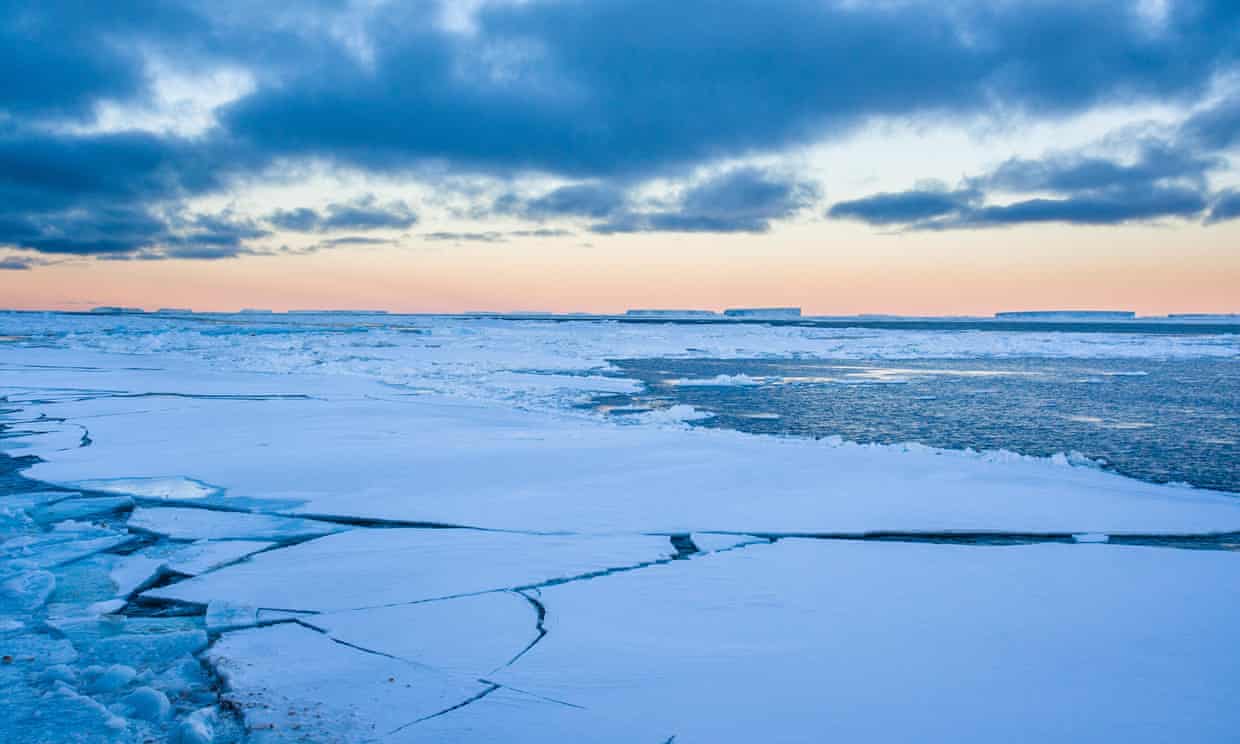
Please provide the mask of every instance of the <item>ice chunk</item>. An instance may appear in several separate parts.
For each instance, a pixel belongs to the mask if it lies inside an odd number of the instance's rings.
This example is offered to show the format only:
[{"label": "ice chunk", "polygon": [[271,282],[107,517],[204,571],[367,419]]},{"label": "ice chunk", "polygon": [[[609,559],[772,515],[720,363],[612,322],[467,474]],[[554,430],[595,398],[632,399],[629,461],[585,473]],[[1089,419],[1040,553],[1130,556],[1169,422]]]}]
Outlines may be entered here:
[{"label": "ice chunk", "polygon": [[429,667],[347,647],[317,632],[292,623],[227,633],[207,652],[207,658],[227,684],[226,698],[240,709],[250,730],[269,731],[272,741],[350,741],[383,737],[417,720],[456,706],[487,691],[490,686],[477,680],[461,679]]},{"label": "ice chunk", "polygon": [[90,650],[90,657],[101,663],[127,663],[142,666],[160,666],[184,655],[196,653],[207,647],[207,634],[200,630],[184,630],[164,633],[140,634],[124,634],[101,638]]},{"label": "ice chunk", "polygon": [[30,511],[42,506],[52,504],[58,501],[80,496],[81,493],[65,491],[36,491],[20,493],[0,495],[0,508],[15,509],[23,511]]},{"label": "ice chunk", "polygon": [[127,597],[139,590],[155,582],[163,572],[164,564],[162,560],[135,554],[121,557],[110,571],[110,577],[116,586],[116,596],[121,597]]},{"label": "ice chunk", "polygon": [[539,639],[540,607],[521,595],[510,592],[494,592],[460,598],[369,610],[314,615],[301,619],[305,623],[322,630],[333,638],[352,644],[468,676],[484,676],[507,663]]},{"label": "ice chunk", "polygon": [[[19,559],[28,567],[51,568],[68,564],[99,553],[117,548],[136,541],[137,537],[99,530],[91,532],[54,532],[30,538],[15,538],[4,543],[0,548],[0,560],[6,559],[11,560]],[[97,537],[83,537],[84,534],[105,535]]]},{"label": "ice chunk", "polygon": [[124,698],[122,703],[128,710],[131,717],[154,722],[159,722],[165,720],[171,712],[171,704],[165,694],[150,687],[143,686],[136,689]]},{"label": "ice chunk", "polygon": [[215,737],[215,724],[218,717],[218,711],[213,707],[207,707],[192,712],[179,721],[174,728],[170,737],[170,744],[212,744]]},{"label": "ice chunk", "polygon": [[598,536],[536,535],[452,529],[366,529],[347,532],[254,556],[250,560],[187,580],[146,591],[143,596],[205,604],[217,599],[271,609],[327,611],[366,608],[520,587],[670,558],[675,553],[666,537],[654,536]]},{"label": "ice chunk", "polygon": [[6,580],[0,585],[0,608],[12,607],[22,611],[29,612],[43,606],[48,600],[56,586],[55,576],[47,571],[38,570],[21,573]]},{"label": "ice chunk", "polygon": [[38,521],[45,523],[56,522],[71,519],[91,519],[131,509],[134,504],[133,499],[125,495],[115,497],[75,498],[62,500],[35,509],[31,515]]},{"label": "ice chunk", "polygon": [[234,562],[254,553],[270,547],[276,543],[262,541],[240,540],[218,540],[214,541],[200,541],[180,548],[166,555],[165,562],[168,569],[176,573],[193,576],[213,570],[223,565]]},{"label": "ice chunk", "polygon": [[218,600],[209,603],[206,611],[205,622],[208,631],[215,633],[255,626],[259,623],[258,616],[258,609],[253,606]]},{"label": "ice chunk", "polygon": [[97,492],[123,494],[151,499],[158,499],[174,501],[202,499],[218,494],[221,489],[191,478],[179,477],[149,477],[147,478],[126,478],[81,480],[74,483],[73,487]]},{"label": "ice chunk", "polygon": [[104,600],[90,604],[87,608],[88,614],[99,615],[107,615],[120,611],[126,604],[125,599],[113,599],[111,600]]},{"label": "ice chunk", "polygon": [[127,522],[130,528],[181,540],[224,539],[233,538],[255,540],[292,540],[326,535],[348,530],[345,526],[319,521],[270,515],[176,507],[137,508]]},{"label": "ice chunk", "polygon": [[129,685],[137,676],[136,670],[132,667],[122,664],[113,664],[96,676],[87,686],[87,691],[94,693],[109,693],[118,691]]}]

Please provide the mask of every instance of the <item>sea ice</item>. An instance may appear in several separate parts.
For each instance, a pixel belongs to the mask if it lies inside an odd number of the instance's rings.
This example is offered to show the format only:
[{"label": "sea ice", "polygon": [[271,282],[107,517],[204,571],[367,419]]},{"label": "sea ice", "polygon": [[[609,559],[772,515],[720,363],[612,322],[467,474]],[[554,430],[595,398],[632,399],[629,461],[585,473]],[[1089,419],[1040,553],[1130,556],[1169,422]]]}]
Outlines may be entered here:
[{"label": "sea ice", "polygon": [[206,654],[227,685],[226,698],[241,711],[248,727],[261,742],[381,740],[416,721],[456,706],[488,690],[489,685],[476,680],[455,677],[429,667],[348,647],[312,630],[292,623],[226,633]]},{"label": "sea ice", "polygon": [[[807,742],[822,736],[841,741],[1229,741],[1240,721],[1232,702],[1240,690],[1229,650],[1240,644],[1240,556],[1230,552],[1065,544],[983,547],[877,542],[784,539],[776,543],[707,555],[597,579],[543,588],[547,635],[521,658],[488,678],[515,688],[584,706],[599,715],[640,720],[679,742]],[[483,739],[512,725],[503,718],[489,726],[479,709],[459,718]],[[539,742],[546,731],[505,729],[504,742]],[[598,730],[591,742],[632,741],[627,735]]]},{"label": "sea ice", "polygon": [[82,498],[71,498],[57,501],[33,510],[32,515],[37,522],[48,523],[72,519],[77,520],[86,520],[121,512],[132,508],[135,502],[128,496],[119,496],[117,497]]},{"label": "sea ice", "polygon": [[951,452],[916,446],[882,446],[755,436],[729,431],[614,424],[594,419],[424,396],[398,397],[377,384],[369,397],[255,401],[226,399],[193,400],[173,410],[118,416],[107,415],[115,400],[67,404],[93,413],[93,446],[55,455],[29,469],[32,476],[69,484],[99,473],[118,478],[150,470],[152,448],[160,448],[160,465],[226,488],[229,501],[244,497],[267,500],[284,513],[382,519],[529,531],[608,532],[675,532],[704,531],[775,534],[901,532],[963,532],[1194,534],[1240,531],[1240,499],[1220,493],[1145,483],[1101,471],[1022,456]]},{"label": "sea ice", "polygon": [[218,599],[263,608],[327,612],[378,607],[504,589],[518,588],[668,559],[676,553],[667,538],[645,535],[600,537],[524,534],[452,529],[359,529],[256,555],[249,560],[170,585],[149,590],[142,596],[205,604]]},{"label": "sea ice", "polygon": [[347,530],[345,526],[319,521],[260,514],[177,507],[137,508],[128,521],[129,528],[160,535],[176,540],[232,539],[284,541],[317,537]]},{"label": "sea ice", "polygon": [[272,546],[273,542],[247,540],[213,540],[194,542],[163,555],[162,559],[169,570],[179,574],[193,576],[210,571]]},{"label": "sea ice", "polygon": [[302,622],[321,630],[337,640],[466,676],[484,677],[520,654],[540,638],[538,606],[522,595],[512,592],[493,592],[453,599],[374,609],[321,614],[305,617]]},{"label": "sea ice", "polygon": [[138,554],[120,557],[110,571],[110,577],[116,586],[116,596],[123,598],[128,597],[137,591],[155,582],[163,572],[164,566],[164,561]]}]

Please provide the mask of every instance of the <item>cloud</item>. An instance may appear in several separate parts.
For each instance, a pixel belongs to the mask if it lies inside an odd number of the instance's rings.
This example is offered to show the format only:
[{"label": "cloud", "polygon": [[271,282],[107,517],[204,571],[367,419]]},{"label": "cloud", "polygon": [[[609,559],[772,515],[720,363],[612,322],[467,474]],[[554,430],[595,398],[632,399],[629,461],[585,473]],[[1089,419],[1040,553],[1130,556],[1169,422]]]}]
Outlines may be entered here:
[{"label": "cloud", "polygon": [[630,210],[614,215],[609,221],[591,226],[592,231],[601,234],[659,231],[680,232],[744,232],[759,233],[769,230],[772,221],[789,217],[807,206],[817,195],[817,188],[812,184],[752,167],[742,167],[733,169],[690,186],[682,191],[673,208],[644,211]]},{"label": "cloud", "polygon": [[432,159],[491,174],[533,170],[580,178],[649,175],[844,134],[875,117],[953,116],[1016,111],[1038,116],[1067,115],[1112,102],[1195,99],[1239,54],[1235,3],[1189,0],[1173,3],[1157,29],[1134,2],[1115,0],[1084,4],[1062,0],[1027,3],[964,2],[948,6],[915,0],[879,3],[739,0],[722,5],[712,0],[600,0],[593,2],[489,3],[481,6],[469,35],[437,33],[420,4],[382,4],[365,23],[369,55],[361,60],[350,49],[319,45],[290,76],[270,82],[227,109],[224,119],[231,132],[279,156],[317,157],[371,170],[392,171]]},{"label": "cloud", "polygon": [[1240,218],[1240,190],[1233,189],[1224,192],[1219,195],[1213,204],[1207,220],[1208,225]]},{"label": "cloud", "polygon": [[341,230],[352,230],[405,229],[417,223],[419,218],[406,203],[399,200],[381,204],[373,195],[366,195],[350,202],[329,204],[323,213],[307,208],[288,210],[277,210],[266,217],[266,221],[280,229],[303,232],[327,232]]},{"label": "cloud", "polygon": [[516,237],[555,238],[562,237],[569,237],[576,234],[571,230],[556,228],[540,228],[529,230],[514,230],[507,233],[509,236]]},{"label": "cloud", "polygon": [[473,242],[494,243],[507,242],[504,233],[494,231],[476,232],[462,232],[441,231],[420,234],[420,237],[428,241],[459,242]]},{"label": "cloud", "polygon": [[[1054,152],[1040,159],[1012,158],[983,175],[965,179],[957,190],[912,189],[908,191],[876,194],[835,204],[827,210],[827,217],[857,220],[878,226],[899,226],[910,230],[977,228],[1048,222],[1088,225],[1109,225],[1168,218],[1195,219],[1202,217],[1211,204],[1210,175],[1227,169],[1228,160],[1210,147],[1218,142],[1219,127],[1210,125],[1211,137],[1203,136],[1202,122],[1227,119],[1229,102],[1191,116],[1179,126],[1158,136],[1148,135],[1127,144],[1136,153],[1126,158],[1085,151]],[[1205,222],[1219,222],[1228,205],[1226,195],[1219,197]]]},{"label": "cloud", "polygon": [[[0,90],[0,243],[47,253],[115,257],[219,257],[257,251],[254,238],[175,223],[197,197],[227,194],[238,183],[260,182],[278,168],[312,163],[351,173],[415,179],[427,166],[462,177],[548,175],[577,182],[534,199],[511,201],[508,213],[534,220],[593,219],[597,233],[659,230],[760,232],[800,207],[803,191],[780,193],[777,178],[692,187],[669,209],[631,204],[633,186],[654,179],[679,180],[703,168],[847,135],[872,121],[964,120],[976,116],[1064,117],[1112,104],[1197,105],[1240,64],[1240,5],[1231,0],[1179,0],[1155,21],[1129,0],[935,3],[925,0],[883,2],[648,0],[481,3],[467,34],[441,28],[435,3],[270,2],[171,0],[163,3],[0,0],[0,63],[8,74]],[[1182,197],[1193,168],[1240,142],[1240,102],[1234,97],[1192,116],[1175,145],[1192,145],[1175,178],[1153,179],[1128,162],[1076,162],[1074,169],[1013,164],[982,187],[986,194],[1040,181],[1047,193],[1021,192],[1014,214],[1098,214],[1121,193]],[[148,105],[156,94],[155,60],[179,73],[237,69],[255,83],[209,116],[217,125],[193,136],[133,132],[90,133],[101,108]],[[419,218],[403,201],[380,205],[372,199],[276,213],[260,228],[312,233],[410,228]],[[871,214],[897,215],[898,201],[870,203]],[[926,195],[910,194],[902,207],[932,209]],[[1040,203],[1046,199],[1078,203],[1078,213]],[[1171,168],[1148,159],[1140,167]]]},{"label": "cloud", "polygon": [[424,240],[433,241],[459,242],[506,243],[511,238],[554,238],[575,235],[571,230],[544,228],[543,229],[500,231],[439,231],[420,234]]},{"label": "cloud", "polygon": [[0,257],[0,271],[16,271],[29,270],[36,266],[47,265],[48,261],[39,259],[34,257],[15,256]]},{"label": "cloud", "polygon": [[851,219],[882,226],[888,225],[917,223],[961,211],[978,195],[970,190],[951,191],[944,189],[915,189],[906,192],[881,193],[858,199],[836,203],[826,212],[830,218]]},{"label": "cloud", "polygon": [[533,219],[544,219],[556,217],[587,217],[597,219],[603,219],[619,211],[626,206],[628,200],[624,190],[614,185],[599,183],[582,183],[557,188],[543,195],[520,204],[514,211],[525,217]]}]

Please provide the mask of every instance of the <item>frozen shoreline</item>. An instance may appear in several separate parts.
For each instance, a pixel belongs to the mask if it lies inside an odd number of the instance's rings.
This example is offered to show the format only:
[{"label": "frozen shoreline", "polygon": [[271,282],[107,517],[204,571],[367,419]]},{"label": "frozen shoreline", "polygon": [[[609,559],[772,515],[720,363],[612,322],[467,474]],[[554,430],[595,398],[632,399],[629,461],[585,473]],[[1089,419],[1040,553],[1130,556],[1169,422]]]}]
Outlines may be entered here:
[{"label": "frozen shoreline", "polygon": [[[1145,483],[1051,459],[785,439],[687,428],[674,420],[621,425],[567,407],[585,393],[624,391],[632,382],[602,375],[610,350],[663,354],[1035,354],[1053,347],[1068,354],[1235,357],[1240,341],[1189,337],[1073,339],[944,338],[934,333],[821,333],[821,329],[638,326],[425,320],[416,327],[351,329],[198,321],[45,317],[1,332],[24,340],[0,344],[8,453],[42,457],[25,476],[85,492],[60,506],[0,495],[20,546],[67,519],[110,513],[108,525],[74,539],[207,540],[177,581],[148,589],[150,571],[171,565],[167,549],[144,544],[113,580],[122,603],[74,605],[83,623],[122,622],[140,607],[175,607],[211,648],[202,655],[224,678],[254,741],[485,741],[503,730],[511,741],[543,740],[548,730],[599,741],[812,741],[826,727],[875,740],[906,741],[912,730],[874,725],[875,717],[972,653],[1024,669],[1019,683],[999,666],[981,675],[957,668],[958,687],[936,693],[933,722],[963,740],[985,740],[998,730],[1063,735],[1047,722],[1080,707],[1087,732],[1121,731],[1131,741],[1158,741],[1170,733],[1215,742],[1239,722],[1220,707],[1239,690],[1210,651],[1240,642],[1240,594],[1222,587],[1240,581],[1240,498],[1220,493]],[[0,605],[5,618],[42,618],[58,600],[41,588],[42,570],[64,590],[96,569],[117,572],[116,544],[57,566],[32,568],[38,546],[10,556],[2,571],[20,589]],[[150,732],[136,705],[93,691],[85,677],[45,681],[33,670],[19,681],[39,699],[55,694],[84,710],[98,697],[106,714],[79,720],[84,739]],[[822,675],[803,659],[854,648],[854,665],[899,664],[928,676],[867,675],[823,690],[838,708],[803,695]],[[21,645],[56,638],[14,619],[0,642]],[[787,640],[778,648],[740,640],[754,622]],[[780,704],[782,727],[745,711],[764,700]],[[1161,667],[1129,652],[1123,638],[1154,645]],[[972,606],[978,631],[961,632],[954,606]],[[158,726],[202,728],[187,707]],[[1178,703],[1164,687],[1177,679],[1198,685]],[[1134,610],[1151,591],[1177,599]],[[909,581],[939,585],[912,602]],[[679,673],[715,682],[703,689],[678,681]],[[1039,705],[1026,705],[1029,685],[1048,694]],[[1030,632],[1060,641],[1026,649]],[[879,599],[886,608],[871,617],[857,610]],[[677,627],[701,629],[700,639],[676,636]],[[607,626],[597,612],[637,624]],[[881,639],[865,630],[875,620],[886,624]],[[424,529],[429,523],[481,529]],[[992,712],[978,719],[971,700]]]}]

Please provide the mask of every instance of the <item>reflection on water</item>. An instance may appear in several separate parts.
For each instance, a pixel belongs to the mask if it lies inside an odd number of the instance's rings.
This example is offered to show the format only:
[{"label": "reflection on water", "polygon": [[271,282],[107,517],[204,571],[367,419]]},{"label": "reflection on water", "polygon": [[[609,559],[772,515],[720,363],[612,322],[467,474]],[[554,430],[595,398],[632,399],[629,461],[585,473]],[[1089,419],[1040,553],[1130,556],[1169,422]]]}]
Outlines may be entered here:
[{"label": "reflection on water", "polygon": [[914,441],[945,448],[1004,449],[1037,456],[1077,451],[1127,475],[1157,482],[1185,482],[1202,487],[1240,491],[1240,363],[1235,360],[1067,360],[1028,358],[995,360],[912,360],[867,364],[795,359],[640,359],[615,361],[619,375],[643,380],[648,390],[638,394],[600,397],[593,405],[615,416],[672,404],[687,404],[716,414],[693,425],[797,436],[841,436],[850,441],[890,443]]}]

